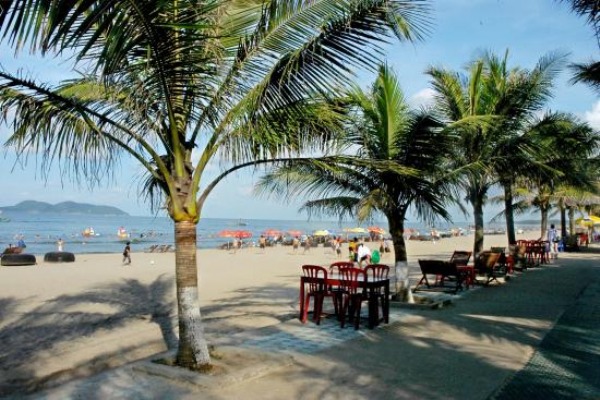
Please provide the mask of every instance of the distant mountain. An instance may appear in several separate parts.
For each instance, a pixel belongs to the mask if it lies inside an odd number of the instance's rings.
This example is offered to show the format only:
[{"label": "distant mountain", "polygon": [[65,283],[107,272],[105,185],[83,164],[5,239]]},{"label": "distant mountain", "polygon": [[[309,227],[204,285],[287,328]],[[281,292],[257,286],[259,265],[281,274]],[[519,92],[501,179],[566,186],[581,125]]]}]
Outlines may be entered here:
[{"label": "distant mountain", "polygon": [[30,200],[18,203],[14,206],[0,207],[0,210],[7,212],[17,212],[33,214],[58,214],[81,215],[123,216],[129,214],[115,207],[72,202],[63,202],[53,205],[48,203]]}]

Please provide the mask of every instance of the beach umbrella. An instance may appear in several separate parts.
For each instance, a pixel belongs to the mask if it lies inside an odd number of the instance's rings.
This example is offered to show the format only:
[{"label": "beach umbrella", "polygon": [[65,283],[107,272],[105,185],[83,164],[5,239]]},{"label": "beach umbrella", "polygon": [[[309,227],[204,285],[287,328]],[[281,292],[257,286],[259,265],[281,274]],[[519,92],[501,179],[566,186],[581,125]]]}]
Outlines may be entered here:
[{"label": "beach umbrella", "polygon": [[288,230],[287,233],[291,236],[301,236],[303,233],[303,231],[299,230]]},{"label": "beach umbrella", "polygon": [[218,233],[218,236],[222,237],[237,238],[241,239],[246,238],[252,237],[252,233],[250,231],[244,230],[223,230]]},{"label": "beach umbrella", "polygon": [[282,231],[275,229],[268,229],[264,231],[263,232],[262,234],[267,237],[278,237],[282,235]]},{"label": "beach umbrella", "polygon": [[371,233],[378,234],[382,235],[386,233],[386,232],[383,228],[376,226],[371,226],[366,229]]},{"label": "beach umbrella", "polygon": [[352,228],[344,228],[343,231],[347,233],[367,233],[367,231],[365,228],[359,227],[356,227]]},{"label": "beach umbrella", "polygon": [[596,225],[600,225],[600,217],[597,217],[593,215],[590,215],[590,216],[582,218],[577,218],[575,221],[578,225],[590,227]]},{"label": "beach umbrella", "polygon": [[333,234],[330,231],[326,230],[318,230],[313,232],[313,236],[327,236]]},{"label": "beach umbrella", "polygon": [[249,238],[253,236],[251,232],[247,230],[237,230],[236,233],[236,237],[240,239]]},{"label": "beach umbrella", "polygon": [[233,230],[221,230],[217,235],[217,236],[222,237],[227,237],[231,238],[236,236],[233,235],[235,235]]}]

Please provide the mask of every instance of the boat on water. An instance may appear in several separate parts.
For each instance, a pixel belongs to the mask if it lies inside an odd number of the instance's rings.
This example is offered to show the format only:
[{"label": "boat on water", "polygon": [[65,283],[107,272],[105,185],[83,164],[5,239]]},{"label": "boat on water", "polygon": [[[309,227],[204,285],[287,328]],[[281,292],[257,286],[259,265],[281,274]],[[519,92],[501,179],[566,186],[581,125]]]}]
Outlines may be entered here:
[{"label": "boat on water", "polygon": [[2,211],[0,211],[0,222],[10,222],[10,218],[6,217],[5,218],[2,214]]},{"label": "boat on water", "polygon": [[245,222],[241,219],[239,219],[237,225],[240,226],[247,226],[247,223]]},{"label": "boat on water", "polygon": [[82,233],[82,236],[87,237],[91,237],[100,236],[100,234],[95,232],[93,227],[88,227],[84,229]]},{"label": "boat on water", "polygon": [[130,235],[122,225],[118,230],[117,232],[117,236],[121,239],[125,239],[130,237]]}]

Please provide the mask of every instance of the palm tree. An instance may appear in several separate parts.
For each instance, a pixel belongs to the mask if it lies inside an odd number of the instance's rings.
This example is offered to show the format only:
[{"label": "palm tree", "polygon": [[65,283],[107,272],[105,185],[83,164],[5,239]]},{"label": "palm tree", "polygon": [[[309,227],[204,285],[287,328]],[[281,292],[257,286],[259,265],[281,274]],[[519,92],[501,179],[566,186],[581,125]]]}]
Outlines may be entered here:
[{"label": "palm tree", "polygon": [[348,134],[340,145],[341,155],[320,157],[313,160],[290,163],[275,170],[262,178],[258,186],[259,193],[291,197],[310,196],[310,200],[303,205],[302,210],[314,213],[356,218],[361,222],[370,218],[379,211],[387,218],[395,249],[396,277],[402,276],[395,292],[404,300],[408,294],[408,286],[406,281],[407,253],[403,233],[407,211],[412,207],[422,219],[431,222],[438,216],[445,219],[450,219],[445,207],[451,194],[445,158],[453,138],[448,135],[439,121],[427,111],[410,111],[396,77],[389,67],[382,65],[369,94],[358,87],[351,91],[346,102],[353,119],[347,128]]},{"label": "palm tree", "polygon": [[581,196],[585,193],[597,194],[598,158],[598,151],[600,144],[600,139],[597,133],[588,125],[579,121],[576,117],[566,114],[555,114],[546,116],[542,119],[551,122],[535,126],[530,132],[534,141],[538,142],[540,147],[547,149],[543,154],[543,168],[531,169],[524,178],[525,185],[529,188],[529,195],[524,199],[524,203],[540,210],[541,216],[540,232],[542,238],[547,235],[548,217],[552,208],[557,207],[560,212],[566,207],[566,203]]},{"label": "palm tree", "polygon": [[[4,1],[0,16],[0,36],[17,50],[29,46],[33,52],[74,54],[81,77],[52,86],[0,69],[0,108],[5,122],[11,117],[13,133],[8,143],[26,155],[29,151],[42,153],[44,168],[57,159],[89,179],[98,179],[102,171],[110,171],[118,157],[125,154],[136,160],[149,175],[147,189],[164,201],[170,218],[174,221],[177,298],[179,318],[179,344],[176,363],[188,367],[210,367],[210,356],[204,335],[198,299],[196,247],[196,229],[206,197],[229,172],[280,156],[293,156],[314,148],[313,144],[325,143],[340,127],[340,114],[318,100],[350,82],[354,71],[363,67],[374,67],[377,56],[382,53],[381,41],[394,36],[401,40],[419,40],[426,31],[429,6],[426,0],[377,0],[300,2],[292,1],[223,1],[79,0],[34,1]],[[203,180],[208,164],[218,156],[232,165],[209,184]]]},{"label": "palm tree", "polygon": [[579,15],[586,17],[588,23],[594,28],[596,36],[600,38],[600,0],[560,0],[558,1],[570,3],[573,11]]},{"label": "palm tree", "polygon": [[[559,0],[562,2],[570,3],[572,10],[579,15],[584,17],[587,19],[587,23],[594,29],[595,35],[600,45],[600,0]],[[596,61],[592,61],[584,64],[574,64],[570,66],[574,73],[573,81],[574,83],[581,82],[585,83],[598,91],[600,88],[600,62]]]},{"label": "palm tree", "polygon": [[558,113],[546,113],[543,117],[523,118],[519,119],[513,127],[514,132],[509,135],[504,135],[504,140],[498,145],[498,152],[504,156],[494,165],[494,172],[498,178],[498,182],[503,188],[504,209],[503,214],[506,221],[508,244],[516,244],[516,239],[514,221],[514,211],[524,211],[523,205],[515,206],[514,201],[518,193],[522,194],[523,190],[517,187],[517,182],[526,181],[528,177],[549,176],[557,179],[563,172],[555,170],[546,162],[556,151],[548,141],[539,141],[540,132],[552,132],[557,135],[561,135],[566,126],[572,126],[572,116]]},{"label": "palm tree", "polygon": [[[496,173],[514,167],[507,157],[512,155],[519,158],[526,157],[530,152],[522,141],[514,140],[524,119],[540,108],[550,96],[552,81],[562,63],[563,56],[551,55],[541,58],[535,68],[531,71],[515,68],[509,69],[507,64],[508,52],[501,58],[488,54],[472,62],[468,68],[468,76],[463,76],[458,73],[440,68],[429,68],[428,73],[432,79],[433,87],[436,92],[436,106],[459,135],[454,158],[457,166],[464,165],[478,165],[479,169],[467,168],[459,185],[466,194],[466,199],[473,207],[475,234],[473,253],[478,254],[483,248],[483,210],[490,188],[503,178],[502,184],[507,188],[511,187],[512,176],[504,173],[501,177]],[[511,153],[504,153],[510,147]]]}]

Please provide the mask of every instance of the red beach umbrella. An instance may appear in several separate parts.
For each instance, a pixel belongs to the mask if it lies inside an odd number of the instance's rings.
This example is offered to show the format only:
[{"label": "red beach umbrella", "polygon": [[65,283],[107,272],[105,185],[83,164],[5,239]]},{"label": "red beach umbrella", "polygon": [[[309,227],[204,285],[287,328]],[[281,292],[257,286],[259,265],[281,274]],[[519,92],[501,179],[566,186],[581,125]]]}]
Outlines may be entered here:
[{"label": "red beach umbrella", "polygon": [[220,237],[227,237],[231,238],[235,237],[235,231],[233,230],[223,230],[216,234]]},{"label": "red beach umbrella", "polygon": [[252,237],[252,233],[250,231],[244,230],[224,230],[220,232],[219,231],[218,236],[222,237],[237,238],[241,239],[246,238]]},{"label": "red beach umbrella", "polygon": [[372,227],[368,227],[367,230],[372,233],[379,234],[385,234],[386,232],[383,228],[376,226],[370,226]]},{"label": "red beach umbrella", "polygon": [[303,231],[297,230],[288,230],[287,233],[292,236],[301,236],[303,233]]},{"label": "red beach umbrella", "polygon": [[263,234],[264,236],[269,237],[277,237],[281,236],[282,232],[280,230],[274,229],[268,229],[263,232]]},{"label": "red beach umbrella", "polygon": [[240,239],[248,238],[252,237],[252,233],[250,231],[244,230],[238,230],[237,229],[235,238],[236,237]]}]

